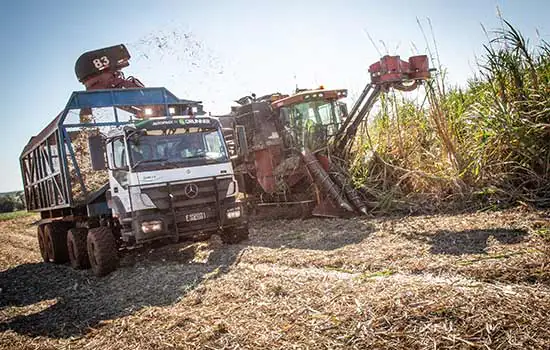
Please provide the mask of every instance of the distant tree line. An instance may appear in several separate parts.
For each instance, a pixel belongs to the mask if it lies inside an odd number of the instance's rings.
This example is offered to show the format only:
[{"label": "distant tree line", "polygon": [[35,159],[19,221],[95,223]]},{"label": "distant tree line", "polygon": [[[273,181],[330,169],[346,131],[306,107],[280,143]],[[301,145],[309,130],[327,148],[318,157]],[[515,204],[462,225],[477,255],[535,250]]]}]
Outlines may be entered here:
[{"label": "distant tree line", "polygon": [[24,195],[23,191],[18,191],[14,192],[0,194],[0,213],[18,211],[16,210],[21,210],[25,209],[24,199]]}]

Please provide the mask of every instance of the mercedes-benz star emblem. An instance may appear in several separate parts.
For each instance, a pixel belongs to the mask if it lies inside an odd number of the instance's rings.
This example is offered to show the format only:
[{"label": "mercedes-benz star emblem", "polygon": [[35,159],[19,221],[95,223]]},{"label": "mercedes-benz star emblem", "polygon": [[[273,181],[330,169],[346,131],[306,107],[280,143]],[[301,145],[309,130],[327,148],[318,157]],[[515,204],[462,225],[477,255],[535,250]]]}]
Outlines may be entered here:
[{"label": "mercedes-benz star emblem", "polygon": [[198,195],[199,191],[198,186],[195,184],[187,184],[184,189],[184,192],[187,197],[191,199],[196,197]]}]

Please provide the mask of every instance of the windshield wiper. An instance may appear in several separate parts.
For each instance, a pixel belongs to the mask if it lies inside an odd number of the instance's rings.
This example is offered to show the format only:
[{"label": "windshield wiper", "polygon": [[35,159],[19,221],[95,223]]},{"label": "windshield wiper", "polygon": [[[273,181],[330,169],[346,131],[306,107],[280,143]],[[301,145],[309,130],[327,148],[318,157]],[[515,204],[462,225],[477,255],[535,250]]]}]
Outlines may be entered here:
[{"label": "windshield wiper", "polygon": [[148,163],[159,162],[167,161],[170,159],[166,158],[158,158],[154,159],[143,159],[136,162],[135,163],[133,166],[133,168],[135,168],[139,165],[144,163]]},{"label": "windshield wiper", "polygon": [[187,156],[184,156],[180,159],[184,161],[186,161],[185,160],[201,158],[206,158],[207,156],[207,152],[205,151],[201,151],[194,154],[191,154]]},{"label": "windshield wiper", "polygon": [[219,162],[224,160],[223,157],[213,157],[209,155],[207,154],[209,153],[200,153],[202,154],[192,155],[194,156],[185,157],[183,161],[188,161],[197,159],[201,159],[207,162],[207,164],[210,164]]},{"label": "windshield wiper", "polygon": [[191,155],[193,156],[187,156],[183,158],[184,160],[193,159],[202,158],[206,158],[206,154],[204,153],[200,153],[202,154]]}]

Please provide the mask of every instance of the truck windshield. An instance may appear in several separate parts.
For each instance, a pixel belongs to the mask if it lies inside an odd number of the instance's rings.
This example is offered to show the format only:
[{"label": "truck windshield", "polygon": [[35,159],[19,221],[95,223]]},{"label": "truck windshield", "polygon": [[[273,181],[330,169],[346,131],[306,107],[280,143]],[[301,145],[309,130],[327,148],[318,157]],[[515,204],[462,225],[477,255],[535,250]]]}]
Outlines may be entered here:
[{"label": "truck windshield", "polygon": [[164,167],[168,163],[171,167],[178,166],[182,166],[197,165],[224,162],[228,160],[227,153],[222,139],[218,130],[194,130],[186,129],[184,132],[172,134],[164,134],[153,131],[148,131],[141,135],[134,135],[128,140],[128,144],[132,168]]}]

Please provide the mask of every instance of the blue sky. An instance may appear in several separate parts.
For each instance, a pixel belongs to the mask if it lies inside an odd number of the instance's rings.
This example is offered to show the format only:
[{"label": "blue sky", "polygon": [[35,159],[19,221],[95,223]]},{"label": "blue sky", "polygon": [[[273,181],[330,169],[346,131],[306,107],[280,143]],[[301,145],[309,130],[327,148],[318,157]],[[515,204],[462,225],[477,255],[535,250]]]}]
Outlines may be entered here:
[{"label": "blue sky", "polygon": [[[21,189],[18,159],[19,153],[30,137],[40,131],[64,106],[71,92],[83,88],[74,75],[74,63],[82,52],[120,43],[126,43],[132,55],[131,66],[124,72],[138,77],[148,86],[165,86],[181,98],[202,100],[207,111],[223,113],[229,110],[231,101],[251,92],[263,94],[275,91],[290,92],[297,83],[301,87],[325,86],[350,88],[350,96],[357,94],[368,81],[367,66],[379,58],[379,51],[407,57],[418,52],[426,53],[426,43],[417,23],[417,17],[429,35],[430,30],[426,18],[431,20],[442,64],[449,70],[449,82],[462,85],[475,67],[475,54],[479,55],[486,40],[481,24],[490,30],[501,25],[496,15],[498,6],[505,17],[532,39],[536,41],[536,29],[548,41],[550,32],[547,16],[550,12],[550,2],[501,0],[331,1],[326,0],[308,1],[158,1],[126,0],[114,1],[22,0],[16,1],[2,0],[0,4],[0,78],[0,97],[4,135],[0,139],[0,192]],[[374,40],[375,47],[366,33]]]}]

